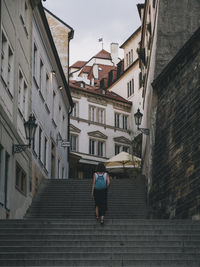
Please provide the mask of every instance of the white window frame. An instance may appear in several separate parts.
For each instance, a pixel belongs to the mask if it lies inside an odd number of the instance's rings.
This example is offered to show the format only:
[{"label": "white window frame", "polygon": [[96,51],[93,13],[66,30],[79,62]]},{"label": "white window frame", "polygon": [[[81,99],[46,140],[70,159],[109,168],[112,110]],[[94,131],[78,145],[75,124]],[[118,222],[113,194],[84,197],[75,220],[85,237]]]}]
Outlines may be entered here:
[{"label": "white window frame", "polygon": [[89,141],[89,154],[92,155],[100,157],[105,157],[105,146],[106,144],[104,140],[97,139],[93,138],[90,138]]},{"label": "white window frame", "polygon": [[121,125],[120,120],[121,114],[116,112],[115,113],[115,126],[116,128],[120,128]]},{"label": "white window frame", "polygon": [[72,112],[72,116],[75,117],[79,117],[79,102],[77,101],[72,101],[74,102],[74,106]]},{"label": "white window frame", "polygon": [[72,152],[78,152],[78,146],[79,136],[75,134],[71,134],[70,137],[70,147]]},{"label": "white window frame", "polygon": [[22,116],[23,116],[26,121],[28,117],[28,85],[23,73],[21,69],[22,68],[19,68],[18,75],[18,107],[20,111]]},{"label": "white window frame", "polygon": [[13,97],[14,91],[14,52],[6,35],[4,31],[5,30],[2,30],[2,34],[1,53],[1,76],[5,85],[7,88],[12,97]]}]

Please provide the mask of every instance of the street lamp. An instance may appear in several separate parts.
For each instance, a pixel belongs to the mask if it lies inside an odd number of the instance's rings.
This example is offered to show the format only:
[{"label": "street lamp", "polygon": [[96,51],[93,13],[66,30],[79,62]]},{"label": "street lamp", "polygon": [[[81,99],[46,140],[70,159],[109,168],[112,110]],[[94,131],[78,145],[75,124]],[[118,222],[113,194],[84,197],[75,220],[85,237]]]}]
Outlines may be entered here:
[{"label": "street lamp", "polygon": [[143,115],[140,111],[139,107],[137,111],[134,115],[135,121],[136,126],[137,124],[137,129],[143,133],[143,134],[148,135],[149,135],[149,131],[150,133],[149,129],[145,128],[139,128],[139,127],[141,124],[142,119]]},{"label": "street lamp", "polygon": [[29,144],[14,144],[13,147],[13,154],[16,153],[20,153],[26,149],[28,146],[30,149],[31,145],[31,141],[34,139],[36,128],[37,128],[37,124],[35,123],[36,119],[34,115],[32,113],[29,117],[28,121],[25,121],[24,124],[26,139],[29,140]]}]

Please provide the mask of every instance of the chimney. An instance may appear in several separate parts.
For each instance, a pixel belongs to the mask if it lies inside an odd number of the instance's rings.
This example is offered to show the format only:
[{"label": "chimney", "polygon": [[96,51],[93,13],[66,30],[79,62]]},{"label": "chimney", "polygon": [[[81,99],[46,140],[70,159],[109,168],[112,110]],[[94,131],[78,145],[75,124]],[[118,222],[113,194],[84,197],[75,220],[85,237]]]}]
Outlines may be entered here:
[{"label": "chimney", "polygon": [[98,72],[98,65],[97,64],[93,64],[93,75],[95,79],[98,79],[98,75],[99,77]]},{"label": "chimney", "polygon": [[111,53],[112,62],[113,62],[115,66],[116,66],[119,61],[118,53],[119,45],[118,43],[111,43],[110,47]]}]

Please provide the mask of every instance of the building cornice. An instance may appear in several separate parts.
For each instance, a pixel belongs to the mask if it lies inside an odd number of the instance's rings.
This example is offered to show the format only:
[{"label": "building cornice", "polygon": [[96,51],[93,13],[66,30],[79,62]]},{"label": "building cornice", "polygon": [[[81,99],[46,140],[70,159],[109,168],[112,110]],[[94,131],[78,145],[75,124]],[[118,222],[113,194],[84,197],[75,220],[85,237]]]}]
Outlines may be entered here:
[{"label": "building cornice", "polygon": [[131,131],[120,128],[117,128],[117,127],[106,124],[102,124],[97,122],[95,122],[85,119],[78,117],[71,116],[71,121],[73,121],[73,120],[78,122],[82,122],[87,124],[90,125],[94,125],[99,126],[105,129],[108,129],[106,128],[114,130],[116,132],[127,133],[129,134],[130,132]]}]

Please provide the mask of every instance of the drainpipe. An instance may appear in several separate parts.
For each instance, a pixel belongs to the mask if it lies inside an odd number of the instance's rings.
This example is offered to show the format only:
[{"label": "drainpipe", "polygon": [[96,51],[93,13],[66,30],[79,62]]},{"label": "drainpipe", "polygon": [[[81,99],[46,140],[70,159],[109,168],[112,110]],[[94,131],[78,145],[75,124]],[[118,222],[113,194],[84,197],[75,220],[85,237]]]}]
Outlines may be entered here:
[{"label": "drainpipe", "polygon": [[[74,34],[74,30],[72,29],[69,34],[68,39],[68,78],[67,76],[68,82],[67,80],[69,86],[69,57],[70,53],[69,53],[70,51],[69,46],[70,42],[73,38]],[[73,110],[74,105],[72,106],[71,106],[69,111],[68,114],[68,132],[67,134],[68,138],[69,143],[70,141],[69,139],[70,135],[70,116]],[[69,178],[69,159],[70,151],[70,147],[68,147],[68,171],[67,178]],[[70,87],[69,88],[70,90]]]}]

